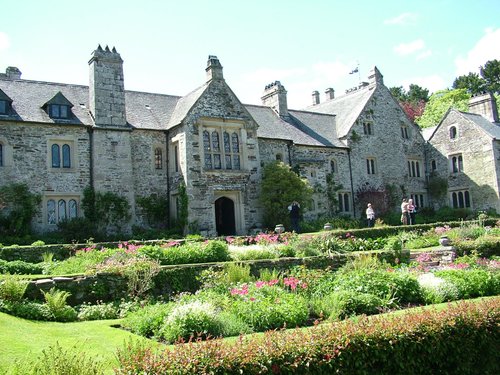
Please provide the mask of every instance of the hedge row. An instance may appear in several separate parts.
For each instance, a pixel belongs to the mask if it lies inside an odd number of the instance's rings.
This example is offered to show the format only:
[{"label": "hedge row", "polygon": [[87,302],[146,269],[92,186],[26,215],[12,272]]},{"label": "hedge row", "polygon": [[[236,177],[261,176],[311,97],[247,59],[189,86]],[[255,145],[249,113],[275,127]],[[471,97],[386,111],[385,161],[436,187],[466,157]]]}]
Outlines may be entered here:
[{"label": "hedge row", "polygon": [[234,342],[219,340],[195,340],[183,345],[176,345],[161,352],[142,344],[132,343],[118,353],[120,367],[115,370],[115,374],[234,374],[238,373],[251,374],[293,374],[297,373],[318,374],[476,374],[500,374],[500,297],[479,301],[465,301],[449,305],[447,309],[440,311],[433,309],[417,310],[392,318],[384,316],[362,317],[358,320],[319,325],[310,329],[277,331],[271,331],[262,336],[243,337]]}]

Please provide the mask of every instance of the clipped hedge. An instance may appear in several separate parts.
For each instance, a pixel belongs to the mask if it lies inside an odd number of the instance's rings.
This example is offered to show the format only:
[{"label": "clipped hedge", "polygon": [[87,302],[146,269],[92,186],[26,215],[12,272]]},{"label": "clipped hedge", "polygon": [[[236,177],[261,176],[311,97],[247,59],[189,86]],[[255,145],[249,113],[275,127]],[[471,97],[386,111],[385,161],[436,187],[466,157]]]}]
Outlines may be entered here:
[{"label": "clipped hedge", "polygon": [[309,329],[270,331],[263,336],[254,336],[231,342],[219,340],[195,341],[167,348],[162,351],[133,342],[118,352],[119,368],[114,370],[117,375],[146,373],[151,375],[158,374],[218,374],[241,373],[248,374],[291,373],[326,374],[336,373],[349,374],[496,374],[500,372],[500,297],[479,301],[466,301],[448,305],[447,309],[440,311],[434,309],[416,310],[399,315],[363,317],[358,320],[351,320],[329,324],[321,324]]},{"label": "clipped hedge", "polygon": [[12,261],[6,261],[0,258],[0,274],[14,274],[31,275],[42,274],[43,270],[43,265],[30,263],[18,260]]}]

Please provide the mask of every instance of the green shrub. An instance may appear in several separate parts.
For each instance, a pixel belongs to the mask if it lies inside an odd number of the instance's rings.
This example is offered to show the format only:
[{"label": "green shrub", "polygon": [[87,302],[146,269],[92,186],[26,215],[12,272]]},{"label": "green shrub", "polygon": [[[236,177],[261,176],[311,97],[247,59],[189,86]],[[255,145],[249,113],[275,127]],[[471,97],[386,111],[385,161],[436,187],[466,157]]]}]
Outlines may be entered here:
[{"label": "green shrub", "polygon": [[93,249],[84,250],[76,251],[75,255],[63,261],[57,262],[53,262],[49,267],[47,271],[54,275],[82,274],[92,269],[96,265],[102,262],[113,254],[119,250],[105,249],[101,250]]},{"label": "green shrub", "polygon": [[100,303],[95,305],[88,304],[84,304],[79,307],[77,316],[79,320],[87,321],[92,320],[115,319],[119,317],[119,312],[117,307],[112,303]]},{"label": "green shrub", "polygon": [[262,331],[281,328],[285,326],[290,328],[305,324],[309,316],[308,306],[304,297],[298,294],[285,292],[282,288],[276,286],[265,286],[259,289],[252,289],[248,294],[238,295],[234,295],[234,301],[231,306],[230,311],[241,318],[245,322],[256,331]]},{"label": "green shrub", "polygon": [[26,262],[19,260],[9,262],[2,259],[0,259],[0,274],[20,274],[24,275],[35,274],[43,274],[43,266],[40,264],[35,264]]},{"label": "green shrub", "polygon": [[80,348],[74,347],[67,349],[63,349],[58,344],[54,344],[47,349],[42,350],[42,354],[35,359],[28,359],[16,362],[10,369],[8,375],[40,375],[44,374],[51,375],[95,375],[104,373],[104,366],[102,362],[93,357],[86,355]]},{"label": "green shrub", "polygon": [[280,257],[280,253],[275,246],[256,247],[250,246],[245,247],[241,247],[235,248],[234,247],[230,249],[231,258],[236,261],[250,260],[271,259],[276,259]]},{"label": "green shrub", "polygon": [[169,343],[173,343],[182,340],[187,340],[193,337],[217,337],[222,335],[223,331],[223,324],[217,310],[208,302],[192,301],[191,303],[176,305],[165,319],[159,333],[162,338]]},{"label": "green shrub", "polygon": [[4,312],[14,316],[26,319],[33,320],[46,321],[53,320],[53,316],[48,306],[45,304],[35,302],[23,301],[18,301],[10,303],[4,305]]},{"label": "green shrub", "polygon": [[163,265],[189,264],[196,263],[219,262],[229,261],[231,259],[227,243],[216,240],[212,240],[205,243],[197,242],[186,243],[180,246],[163,247],[151,245],[143,246],[138,249],[138,253],[157,260]]},{"label": "green shrub", "polygon": [[422,289],[424,301],[427,304],[436,304],[451,301],[458,300],[460,296],[458,288],[451,282],[439,277],[437,277],[432,273],[426,273],[418,276],[418,281]]},{"label": "green shrub", "polygon": [[47,292],[42,292],[49,310],[52,315],[54,320],[59,321],[73,321],[77,319],[77,313],[75,309],[67,305],[67,299],[71,294],[70,292],[54,289],[56,288],[52,288]]},{"label": "green shrub", "polygon": [[38,240],[34,242],[30,245],[36,247],[45,246],[45,242],[41,240]]},{"label": "green shrub", "polygon": [[436,271],[435,275],[453,284],[458,290],[460,299],[467,299],[483,296],[500,295],[500,273],[496,272],[491,272],[481,269],[470,269],[468,270],[448,270]]},{"label": "green shrub", "polygon": [[348,318],[350,316],[363,314],[370,315],[379,313],[385,306],[384,300],[372,294],[354,292],[352,291],[339,291],[322,297],[311,300],[311,310],[314,315],[335,320]]},{"label": "green shrub", "polygon": [[28,286],[28,281],[20,279],[18,277],[7,275],[0,283],[0,299],[5,301],[16,302],[21,301]]},{"label": "green shrub", "polygon": [[391,301],[398,305],[412,303],[420,303],[423,299],[422,293],[416,277],[406,272],[387,272],[386,270],[374,269],[361,269],[350,271],[338,272],[335,282],[335,289],[339,291],[350,291],[362,293],[373,294],[386,301]]},{"label": "green shrub", "polygon": [[163,324],[165,317],[170,314],[174,306],[172,303],[166,304],[157,303],[159,304],[147,305],[142,308],[127,314],[122,324],[125,328],[136,334],[147,337],[159,337],[159,332]]}]

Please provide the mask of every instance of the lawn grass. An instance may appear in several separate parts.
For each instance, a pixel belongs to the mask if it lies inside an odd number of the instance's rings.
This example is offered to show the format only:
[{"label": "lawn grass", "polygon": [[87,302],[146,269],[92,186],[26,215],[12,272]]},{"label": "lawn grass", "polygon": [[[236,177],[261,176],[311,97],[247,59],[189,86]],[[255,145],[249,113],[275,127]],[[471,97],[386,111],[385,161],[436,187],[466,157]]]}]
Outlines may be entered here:
[{"label": "lawn grass", "polygon": [[22,360],[28,358],[33,359],[39,356],[43,350],[58,343],[62,348],[69,348],[76,347],[78,351],[84,352],[89,356],[103,362],[108,373],[112,374],[112,369],[118,364],[115,356],[118,348],[122,347],[131,338],[153,342],[124,330],[111,327],[113,325],[119,324],[120,320],[108,320],[70,323],[45,322],[31,321],[14,317],[0,312],[0,370],[0,374],[5,372],[16,360]]}]

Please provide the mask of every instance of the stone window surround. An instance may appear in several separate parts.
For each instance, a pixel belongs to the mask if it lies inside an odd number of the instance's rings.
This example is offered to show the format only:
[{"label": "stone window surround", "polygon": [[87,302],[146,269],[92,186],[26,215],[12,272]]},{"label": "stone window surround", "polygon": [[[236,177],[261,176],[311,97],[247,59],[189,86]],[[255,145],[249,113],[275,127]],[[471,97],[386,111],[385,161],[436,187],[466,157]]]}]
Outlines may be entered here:
[{"label": "stone window surround", "polygon": [[425,199],[426,193],[422,192],[415,192],[417,193],[412,193],[410,194],[410,198],[413,199],[414,205],[418,208],[426,207],[425,206]]},{"label": "stone window surround", "polygon": [[[60,173],[69,172],[75,172],[76,168],[76,165],[78,165],[77,154],[75,151],[75,146],[77,143],[76,137],[50,137],[47,141],[47,170],[53,172],[62,172]],[[62,156],[61,159],[61,167],[52,167],[52,145],[57,144],[60,146],[60,150],[62,153],[62,145],[67,144],[70,148],[70,168],[62,168]]]},{"label": "stone window surround", "polygon": [[56,119],[70,119],[72,116],[71,109],[69,105],[57,104],[49,104],[47,110],[48,108],[48,113],[51,118]]},{"label": "stone window surround", "polygon": [[409,159],[407,160],[408,166],[408,176],[414,178],[421,178],[423,175],[421,166],[423,165],[422,160],[416,159]]},{"label": "stone window surround", "polygon": [[401,127],[401,134],[402,138],[406,140],[410,139],[410,131],[409,127],[405,124],[402,124]]},{"label": "stone window surround", "polygon": [[449,199],[450,207],[455,208],[473,208],[471,196],[469,189],[459,189],[457,190],[449,191]]},{"label": "stone window surround", "polygon": [[169,170],[172,175],[178,174],[182,172],[182,165],[180,152],[182,151],[181,145],[184,141],[184,133],[180,133],[171,138],[170,141],[169,146],[167,151],[169,156],[168,161],[168,165]]},{"label": "stone window surround", "polygon": [[[245,121],[234,119],[203,118],[198,120],[199,130],[199,142],[200,158],[204,171],[229,172],[235,172],[247,170],[247,156],[246,143],[247,135],[245,127]],[[206,169],[204,160],[205,160],[204,150],[203,133],[206,129],[211,134],[214,130],[218,132],[219,136],[221,160],[224,167],[224,156],[223,133],[227,131],[230,135],[234,132],[238,135],[239,147],[240,165],[240,169],[228,169],[224,168],[218,169]]]},{"label": "stone window surround", "polygon": [[377,167],[376,158],[374,157],[367,157],[366,160],[366,170],[368,175],[375,175],[377,172]]},{"label": "stone window surround", "polygon": [[333,157],[330,161],[330,172],[333,173],[338,173],[338,164],[336,159],[334,158]]},{"label": "stone window surround", "polygon": [[[81,194],[69,193],[47,192],[43,196],[42,203],[42,207],[43,223],[51,228],[55,228],[59,220],[57,216],[58,215],[57,206],[58,201],[62,199],[66,202],[66,206],[67,214],[69,209],[68,205],[70,200],[75,200],[77,204],[77,217],[80,217],[80,212]],[[49,200],[54,200],[56,204],[56,224],[48,224],[48,211],[47,204]]]},{"label": "stone window surround", "polygon": [[374,135],[373,122],[371,121],[363,121],[363,133],[366,135],[370,135],[368,136]]},{"label": "stone window surround", "polygon": [[[351,197],[351,193],[347,191],[338,191],[338,207],[340,212],[348,213],[352,212],[353,207]],[[345,209],[346,205],[346,199],[347,201],[347,210]]]},{"label": "stone window surround", "polygon": [[454,124],[449,126],[448,125],[448,129],[449,139],[452,141],[456,141],[459,137],[458,128],[456,124]]},{"label": "stone window surround", "polygon": [[0,168],[10,166],[12,163],[12,149],[8,143],[5,138],[1,137],[0,138]]},{"label": "stone window surround", "polygon": [[462,153],[456,153],[448,155],[450,172],[452,174],[463,173],[464,171],[464,161]]},{"label": "stone window surround", "polygon": [[[153,166],[154,170],[158,172],[162,172],[164,168],[165,164],[165,148],[163,145],[155,143],[152,148],[153,158]],[[159,155],[157,154],[159,151]]]}]

